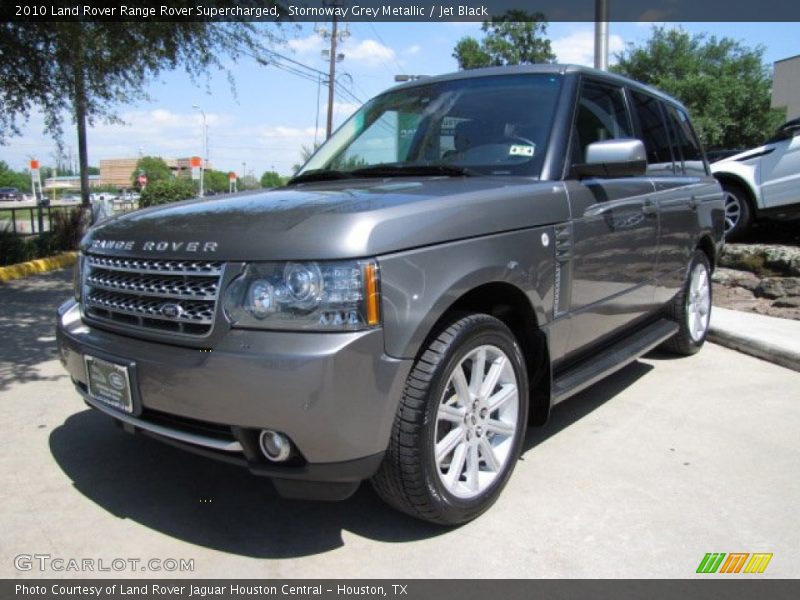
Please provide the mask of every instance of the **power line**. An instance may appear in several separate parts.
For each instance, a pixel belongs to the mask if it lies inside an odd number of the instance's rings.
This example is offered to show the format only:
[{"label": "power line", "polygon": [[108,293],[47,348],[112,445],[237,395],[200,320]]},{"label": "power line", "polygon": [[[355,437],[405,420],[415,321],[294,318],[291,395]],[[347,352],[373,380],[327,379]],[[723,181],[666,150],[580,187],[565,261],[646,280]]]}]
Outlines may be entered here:
[{"label": "power line", "polygon": [[393,51],[392,52],[391,56],[397,66],[402,73],[405,69],[400,63],[397,58],[395,53],[391,48],[383,39],[380,35],[377,30],[371,22],[368,22],[368,24],[378,39],[379,42],[385,47]]}]

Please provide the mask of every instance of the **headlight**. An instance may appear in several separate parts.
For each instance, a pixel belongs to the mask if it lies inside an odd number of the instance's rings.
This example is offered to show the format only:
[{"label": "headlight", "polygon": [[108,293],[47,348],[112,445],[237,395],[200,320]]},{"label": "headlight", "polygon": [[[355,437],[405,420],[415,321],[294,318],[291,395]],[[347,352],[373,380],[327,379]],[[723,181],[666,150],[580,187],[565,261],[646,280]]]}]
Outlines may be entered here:
[{"label": "headlight", "polygon": [[73,289],[74,297],[77,302],[81,302],[82,276],[82,269],[83,255],[79,254],[77,258],[76,262],[73,268]]},{"label": "headlight", "polygon": [[244,272],[231,283],[225,293],[223,306],[226,316],[234,327],[245,328],[334,331],[343,330],[359,330],[380,325],[379,303],[378,269],[375,261],[337,261],[333,262],[289,262],[251,263],[246,266]]}]

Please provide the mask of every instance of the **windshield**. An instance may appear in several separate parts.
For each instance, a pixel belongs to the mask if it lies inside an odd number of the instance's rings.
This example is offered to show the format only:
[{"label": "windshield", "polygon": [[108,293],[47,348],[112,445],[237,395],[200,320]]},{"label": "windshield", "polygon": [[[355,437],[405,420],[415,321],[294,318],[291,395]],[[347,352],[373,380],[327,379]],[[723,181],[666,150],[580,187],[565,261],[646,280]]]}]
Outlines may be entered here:
[{"label": "windshield", "polygon": [[[298,177],[335,172],[339,176],[384,176],[388,174],[462,174],[539,176],[562,80],[561,76],[553,74],[521,74],[483,77],[438,82],[390,91],[371,100],[352,116],[310,159],[299,173]],[[369,169],[379,165],[387,168]]]}]

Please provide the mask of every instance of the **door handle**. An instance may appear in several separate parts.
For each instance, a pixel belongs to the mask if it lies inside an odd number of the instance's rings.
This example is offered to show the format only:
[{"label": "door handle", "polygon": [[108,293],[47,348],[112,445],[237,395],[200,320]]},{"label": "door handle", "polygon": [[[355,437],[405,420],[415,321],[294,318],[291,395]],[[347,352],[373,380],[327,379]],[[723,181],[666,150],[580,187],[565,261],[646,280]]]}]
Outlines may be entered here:
[{"label": "door handle", "polygon": [[646,215],[656,215],[658,212],[658,206],[657,202],[651,199],[646,199],[643,203],[641,209],[642,213]]},{"label": "door handle", "polygon": [[697,210],[698,204],[699,204],[696,197],[697,196],[691,195],[688,202],[688,205],[691,210]]}]

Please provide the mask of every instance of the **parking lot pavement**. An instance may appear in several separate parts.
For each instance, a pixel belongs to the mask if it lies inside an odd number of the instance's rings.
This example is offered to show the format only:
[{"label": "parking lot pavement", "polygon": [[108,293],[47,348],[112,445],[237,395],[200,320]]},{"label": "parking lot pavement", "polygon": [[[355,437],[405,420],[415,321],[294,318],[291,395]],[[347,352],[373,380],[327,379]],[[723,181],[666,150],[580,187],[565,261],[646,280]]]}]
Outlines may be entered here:
[{"label": "parking lot pavement", "polygon": [[279,500],[269,483],[235,467],[194,456],[144,437],[133,437],[112,426],[110,419],[84,407],[58,363],[53,343],[53,313],[58,302],[70,294],[70,273],[62,271],[0,285],[0,485],[0,577],[83,577],[118,573],[16,571],[13,557],[22,554],[48,554],[55,558],[124,559],[194,559],[194,573],[122,572],[126,576],[263,577],[633,577],[692,577],[706,552],[766,552],[775,554],[762,577],[800,576],[800,539],[796,509],[800,504],[800,446],[800,373],[710,344],[694,357],[677,359],[654,353],[555,409],[549,425],[529,432],[523,457],[499,502],[477,521],[457,529],[443,529],[415,521],[384,507],[366,484],[348,502],[329,504]]}]

